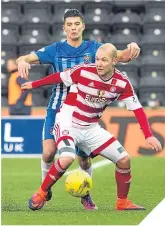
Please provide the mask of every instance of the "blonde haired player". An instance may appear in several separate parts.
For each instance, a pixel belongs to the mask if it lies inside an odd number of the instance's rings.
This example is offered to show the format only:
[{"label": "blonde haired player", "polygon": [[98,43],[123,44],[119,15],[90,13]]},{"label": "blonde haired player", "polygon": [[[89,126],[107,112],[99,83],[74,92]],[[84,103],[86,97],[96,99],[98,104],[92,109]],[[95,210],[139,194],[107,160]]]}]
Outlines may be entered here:
[{"label": "blonde haired player", "polygon": [[[129,190],[131,179],[130,157],[122,145],[115,139],[113,135],[99,126],[98,121],[107,105],[111,104],[115,99],[122,100],[126,105],[128,110],[133,110],[134,113],[143,131],[148,144],[157,151],[161,151],[162,149],[160,142],[153,136],[149,126],[148,121],[141,105],[136,95],[128,78],[115,68],[117,52],[116,48],[111,44],[104,44],[96,51],[96,64],[82,65],[77,66],[65,72],[53,74],[43,79],[33,82],[25,83],[22,87],[22,89],[28,89],[50,84],[63,82],[67,87],[73,84],[77,84],[77,94],[73,91],[72,99],[66,100],[61,109],[55,127],[56,144],[59,151],[60,157],[51,168],[41,186],[29,201],[29,208],[33,210],[41,209],[45,203],[48,190],[52,187],[74,161],[76,152],[74,147],[77,146],[89,156],[93,158],[98,155],[100,155],[112,161],[116,164],[116,170],[115,174],[117,187],[117,193],[116,210],[144,210],[145,208],[135,204],[127,198]],[[67,101],[72,102],[73,107],[67,106]],[[67,115],[72,115],[72,122],[68,120]]]}]

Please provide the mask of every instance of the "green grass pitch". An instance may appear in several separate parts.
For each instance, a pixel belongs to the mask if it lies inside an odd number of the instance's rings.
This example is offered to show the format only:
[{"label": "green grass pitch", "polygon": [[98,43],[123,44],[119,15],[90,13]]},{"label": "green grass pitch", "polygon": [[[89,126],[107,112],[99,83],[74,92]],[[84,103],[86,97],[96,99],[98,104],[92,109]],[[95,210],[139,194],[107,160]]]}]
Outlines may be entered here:
[{"label": "green grass pitch", "polygon": [[[127,211],[119,212],[115,211],[116,189],[114,173],[114,165],[112,164],[95,169],[93,173],[93,183],[92,196],[100,210],[89,212],[84,210],[80,203],[80,199],[72,197],[65,191],[64,183],[66,176],[63,177],[53,188],[53,198],[42,210],[33,212],[27,208],[27,201],[40,185],[41,176],[40,175],[40,159],[2,159],[2,198],[1,202],[2,208],[2,224],[23,225],[29,224],[34,225],[80,225],[138,225],[158,203],[164,198],[165,190],[164,182],[165,184],[165,158],[151,157],[139,157],[132,159],[132,182],[129,197],[134,202],[147,208],[147,211]],[[76,160],[74,164],[70,169],[77,168],[77,163]],[[100,161],[99,156],[92,162]]]}]

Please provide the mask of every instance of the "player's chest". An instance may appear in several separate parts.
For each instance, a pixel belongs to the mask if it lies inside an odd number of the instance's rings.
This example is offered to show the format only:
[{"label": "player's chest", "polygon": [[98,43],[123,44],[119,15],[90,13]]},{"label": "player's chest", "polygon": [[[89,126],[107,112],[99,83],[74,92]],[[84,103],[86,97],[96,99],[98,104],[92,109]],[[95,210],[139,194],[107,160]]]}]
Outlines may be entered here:
[{"label": "player's chest", "polygon": [[63,66],[64,67],[70,68],[76,65],[85,63],[89,64],[87,63],[93,63],[94,59],[94,58],[93,54],[89,52],[86,52],[79,55],[75,55],[73,56],[63,55],[57,54],[56,58],[54,59],[54,63],[56,66],[57,67]]},{"label": "player's chest", "polygon": [[121,88],[113,86],[114,85],[100,84],[98,82],[92,81],[87,84],[87,82],[83,82],[78,84],[78,86],[79,94],[83,96],[85,100],[86,101],[100,103],[105,103],[105,104],[118,98],[120,95],[122,91],[121,92]]},{"label": "player's chest", "polygon": [[115,85],[111,80],[107,83],[100,80],[89,79],[89,78],[81,76],[79,80],[78,87],[78,89],[82,91],[83,92],[87,93],[87,94],[99,97],[104,97],[105,99],[109,99],[114,98],[118,96],[122,93],[123,89],[120,87]]}]

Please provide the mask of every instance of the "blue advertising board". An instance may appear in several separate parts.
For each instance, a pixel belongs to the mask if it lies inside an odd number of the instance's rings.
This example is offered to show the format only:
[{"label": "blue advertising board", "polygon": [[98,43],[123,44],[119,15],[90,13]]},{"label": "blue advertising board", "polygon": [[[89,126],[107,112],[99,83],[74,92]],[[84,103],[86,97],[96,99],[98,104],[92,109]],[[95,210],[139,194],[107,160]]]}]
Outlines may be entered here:
[{"label": "blue advertising board", "polygon": [[38,118],[30,117],[3,117],[1,121],[1,153],[4,155],[15,154],[19,155],[26,154],[41,154],[42,152],[42,129],[44,121],[43,117]]}]

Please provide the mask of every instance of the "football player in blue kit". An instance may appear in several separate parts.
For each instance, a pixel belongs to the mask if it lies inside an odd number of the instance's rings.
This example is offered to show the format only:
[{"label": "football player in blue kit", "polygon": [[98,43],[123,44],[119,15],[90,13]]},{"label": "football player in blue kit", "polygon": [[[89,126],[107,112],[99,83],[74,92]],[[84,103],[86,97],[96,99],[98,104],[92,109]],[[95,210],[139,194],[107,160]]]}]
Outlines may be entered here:
[{"label": "football player in blue kit", "polygon": [[[93,40],[89,41],[84,41],[82,36],[85,26],[83,15],[76,9],[69,9],[64,15],[64,22],[63,29],[66,34],[66,41],[56,42],[50,45],[46,46],[35,52],[27,55],[21,56],[17,59],[18,70],[21,77],[28,79],[29,75],[29,70],[32,64],[40,63],[41,64],[51,64],[53,68],[53,72],[61,72],[66,70],[78,64],[85,63],[95,63],[95,54],[97,50],[102,44],[97,42]],[[56,147],[53,134],[51,132],[53,128],[57,112],[59,108],[65,99],[69,90],[65,85],[61,83],[54,86],[52,90],[52,94],[49,101],[47,108],[47,112],[43,128],[42,136],[43,142],[43,152],[41,161],[42,179],[43,181],[45,178],[47,173],[54,162],[54,159],[56,151]],[[140,49],[136,43],[132,42],[126,47],[129,47],[124,50],[117,50],[117,58],[119,62],[127,62],[138,57]],[[80,168],[88,173],[92,176],[92,167],[90,158],[82,151],[77,149],[77,155],[80,167]],[[97,209],[97,207],[94,203],[89,193],[87,196],[81,198],[81,202],[85,209],[89,210],[93,209]],[[48,193],[47,198],[48,202],[52,196],[51,189]]]}]

